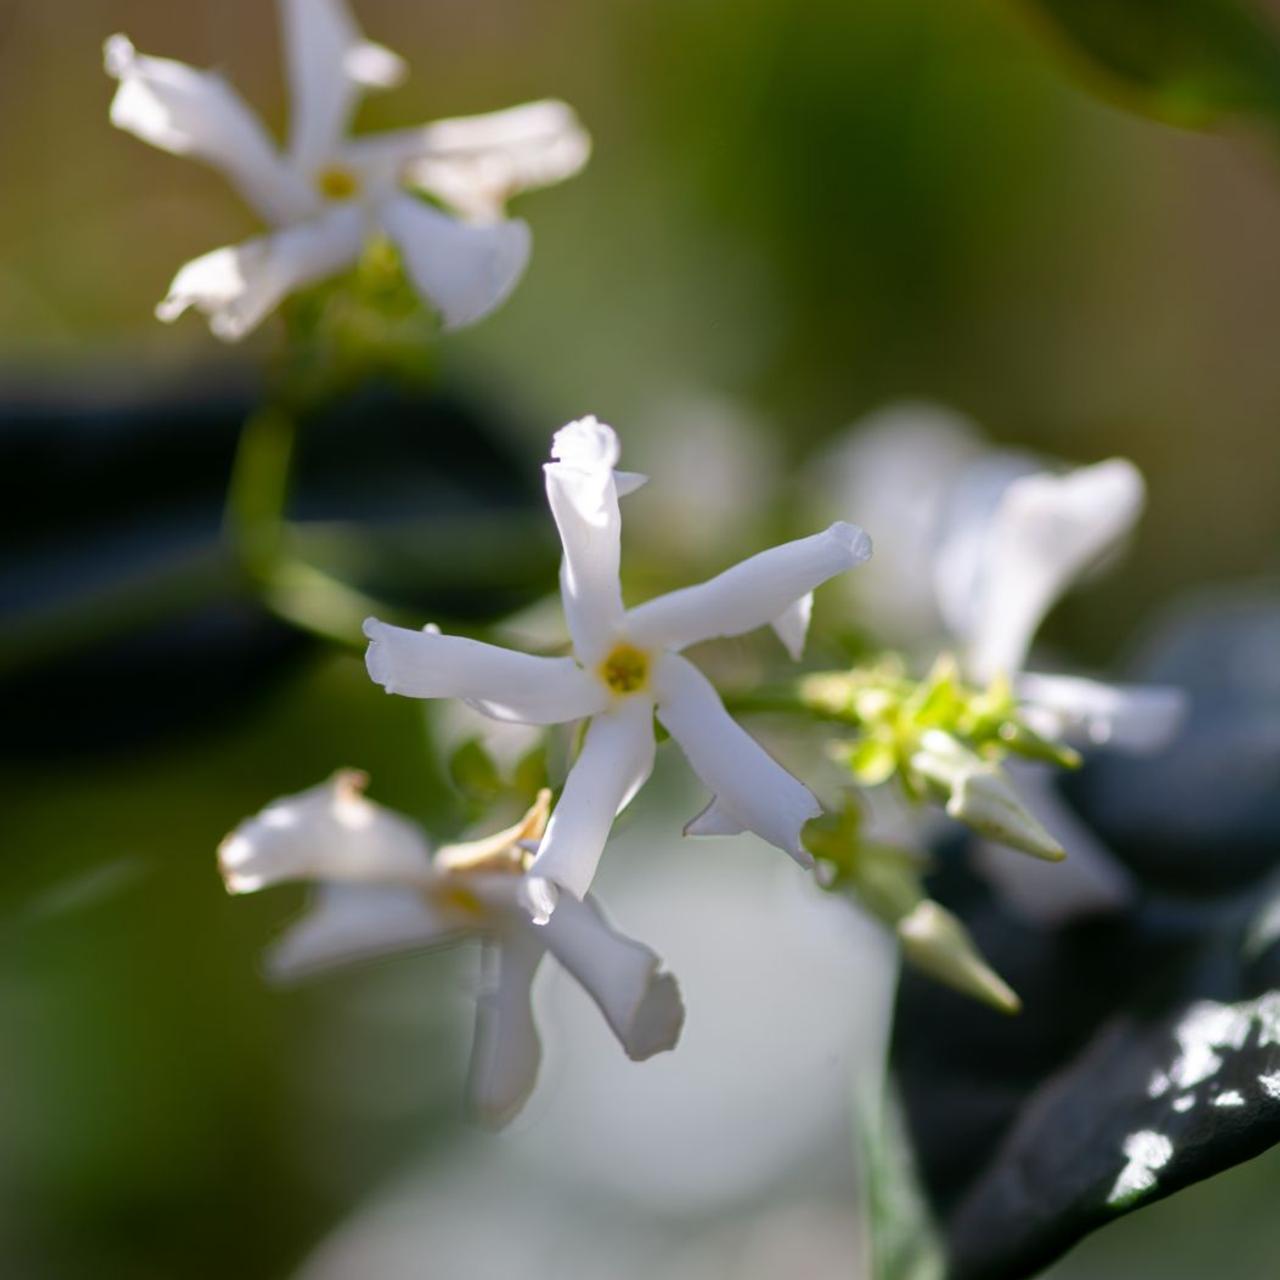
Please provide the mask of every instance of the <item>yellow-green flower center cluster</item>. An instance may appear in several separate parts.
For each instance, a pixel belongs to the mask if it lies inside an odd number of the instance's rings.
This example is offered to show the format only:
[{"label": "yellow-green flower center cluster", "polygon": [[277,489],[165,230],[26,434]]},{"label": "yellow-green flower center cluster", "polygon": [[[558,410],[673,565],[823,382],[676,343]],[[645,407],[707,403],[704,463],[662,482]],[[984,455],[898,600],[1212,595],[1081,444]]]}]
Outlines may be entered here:
[{"label": "yellow-green flower center cluster", "polygon": [[624,696],[639,692],[647,686],[650,673],[650,657],[648,653],[624,642],[614,647],[600,665],[598,671],[600,677],[613,693]]},{"label": "yellow-green flower center cluster", "polygon": [[315,187],[326,200],[337,202],[347,201],[356,198],[361,192],[361,184],[357,175],[348,168],[338,165],[331,165],[321,169],[315,174]]}]

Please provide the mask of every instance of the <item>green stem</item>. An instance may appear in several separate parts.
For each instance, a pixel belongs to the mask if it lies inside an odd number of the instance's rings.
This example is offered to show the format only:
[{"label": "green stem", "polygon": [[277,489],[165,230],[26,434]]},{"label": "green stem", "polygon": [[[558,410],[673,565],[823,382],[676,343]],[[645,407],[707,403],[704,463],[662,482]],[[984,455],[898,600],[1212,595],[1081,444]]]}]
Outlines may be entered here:
[{"label": "green stem", "polygon": [[863,722],[851,713],[826,709],[804,696],[797,681],[783,686],[766,686],[751,690],[729,691],[722,694],[722,701],[729,712],[737,714],[778,714],[799,716],[808,721],[863,728]]},{"label": "green stem", "polygon": [[320,638],[360,652],[364,647],[363,620],[373,614],[387,620],[403,620],[399,610],[354,588],[297,556],[286,514],[298,434],[296,417],[277,404],[254,412],[245,422],[237,449],[226,506],[224,530],[243,573],[262,603],[281,619]]},{"label": "green stem", "polygon": [[297,437],[296,419],[278,407],[268,407],[253,412],[245,422],[239,438],[226,503],[224,530],[246,576],[260,589],[268,584],[284,549],[286,537],[285,514]]}]

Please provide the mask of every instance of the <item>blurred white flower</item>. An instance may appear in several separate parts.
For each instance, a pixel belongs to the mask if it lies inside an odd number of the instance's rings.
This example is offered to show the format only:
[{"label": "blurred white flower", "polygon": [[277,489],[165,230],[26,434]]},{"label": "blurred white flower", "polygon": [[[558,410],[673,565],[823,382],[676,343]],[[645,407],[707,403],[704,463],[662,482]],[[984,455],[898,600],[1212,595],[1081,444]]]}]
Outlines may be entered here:
[{"label": "blurred white flower", "polygon": [[629,452],[655,483],[629,517],[650,561],[660,564],[671,558],[701,566],[755,538],[777,497],[778,477],[783,473],[776,434],[745,406],[729,398],[700,390],[664,393],[629,432]]},{"label": "blurred white flower", "polygon": [[470,843],[441,846],[433,856],[426,836],[414,823],[364,797],[365,776],[342,770],[323,785],[277,800],[235,829],[219,847],[219,864],[229,892],[246,893],[289,880],[314,880],[320,886],[311,908],[278,942],[267,959],[270,976],[287,981],[336,965],[399,951],[449,944],[474,936],[484,942],[487,979],[481,994],[469,1085],[472,1106],[481,1121],[496,1127],[506,1123],[521,1109],[536,1081],[541,1051],[531,1005],[531,985],[544,954],[550,951],[592,997],[630,1058],[640,1061],[676,1045],[685,1015],[678,988],[652,951],[613,930],[594,901],[564,896],[546,923],[535,923],[530,903],[556,897],[555,886],[537,882],[525,869],[529,850],[544,831],[550,795],[546,792],[516,826]]},{"label": "blurred white flower", "polygon": [[1138,752],[1159,750],[1176,732],[1186,707],[1183,693],[1172,688],[1111,685],[1076,676],[1025,672],[1024,668],[1035,634],[1048,611],[1081,575],[1115,551],[1134,528],[1145,502],[1145,485],[1139,470],[1126,459],[1116,458],[1061,473],[1039,471],[989,486],[977,499],[958,488],[934,561],[934,582],[942,614],[953,636],[961,643],[966,674],[982,683],[1002,674],[1010,679],[1034,728],[1051,736]]},{"label": "blurred white flower", "polygon": [[930,569],[936,545],[940,515],[959,475],[985,450],[978,429],[967,418],[945,407],[923,402],[903,401],[876,410],[820,451],[806,467],[803,479],[806,494],[816,494],[832,516],[855,510],[868,530],[877,531],[876,555],[865,571],[848,580],[848,591],[887,641],[912,646],[937,638],[940,622]]},{"label": "blurred white flower", "polygon": [[[537,102],[484,116],[440,121],[420,128],[361,137],[348,137],[347,129],[361,91],[393,87],[407,74],[403,62],[392,52],[364,40],[342,0],[279,0],[292,101],[291,135],[283,153],[235,90],[217,73],[138,53],[123,34],[105,43],[105,70],[120,83],[109,112],[113,124],[164,150],[200,159],[221,170],[272,230],[263,236],[198,257],[180,270],[156,313],[169,322],[193,306],[208,316],[212,333],[229,342],[245,337],[289,293],[354,265],[370,235],[382,232],[396,244],[413,284],[449,330],[478,321],[503,302],[523,272],[531,247],[527,223],[503,218],[504,201],[520,191],[565,179],[580,170],[589,153],[589,140],[568,105],[553,101]],[[416,186],[462,216],[459,221],[412,192]]]},{"label": "blurred white flower", "polygon": [[728,715],[714,687],[679,651],[711,637],[738,635],[770,623],[795,658],[803,649],[814,588],[870,556],[870,541],[857,527],[838,522],[822,533],[767,550],[705,582],[624,611],[620,583],[620,497],[637,489],[644,477],[615,471],[620,446],[612,429],[588,417],[557,432],[545,473],[547,494],[563,545],[561,592],[575,656],[535,657],[428,630],[418,632],[368,620],[368,672],[388,692],[423,698],[460,697],[494,718],[546,725],[591,717],[583,742],[532,867],[579,897],[589,888],[615,817],[648,778],[655,757],[654,714],[680,745],[698,777],[714,792],[712,802],[686,829],[688,834],[722,835],[751,830],[808,867],[813,861],[799,841],[802,825],[821,811],[816,799]]},{"label": "blurred white flower", "polygon": [[1003,674],[1012,681],[1034,727],[1048,735],[1135,752],[1159,750],[1176,732],[1185,709],[1182,693],[1168,687],[1111,685],[1075,676],[1026,672],[1025,667],[1035,635],[1048,612],[1075,583],[1116,554],[1137,523],[1145,502],[1145,483],[1135,465],[1119,457],[1081,468],[1054,470],[1029,452],[984,449],[970,420],[941,406],[904,401],[873,413],[813,463],[813,478],[831,508],[880,509],[885,530],[872,569],[858,580],[858,588],[876,587],[875,618],[887,618],[907,645],[957,645],[966,676],[979,683]]},{"label": "blurred white flower", "polygon": [[[940,647],[957,647],[967,678],[981,683],[1001,674],[1010,679],[1029,725],[1049,737],[1136,753],[1158,752],[1177,732],[1187,707],[1184,691],[1166,686],[1115,685],[1075,675],[1024,670],[1041,621],[1068,589],[1116,556],[1142,513],[1146,487],[1136,466],[1120,458],[1076,469],[1052,469],[1030,452],[984,449],[971,422],[941,406],[903,402],[874,413],[816,461],[814,478],[831,506],[874,502],[885,514],[885,534],[878,539],[877,564],[893,566],[893,581],[879,581],[886,594],[903,584],[902,610],[876,598],[875,616],[897,624],[896,638],[926,658]],[[1070,850],[1064,867],[1008,857],[1001,845],[984,840],[975,852],[978,861],[1019,909],[1037,919],[1054,920],[1116,906],[1132,896],[1132,878],[1059,800],[1044,766],[1014,759],[1007,768],[1021,811]],[[892,838],[913,842],[900,817]],[[875,585],[870,574],[859,576],[859,585]]]}]

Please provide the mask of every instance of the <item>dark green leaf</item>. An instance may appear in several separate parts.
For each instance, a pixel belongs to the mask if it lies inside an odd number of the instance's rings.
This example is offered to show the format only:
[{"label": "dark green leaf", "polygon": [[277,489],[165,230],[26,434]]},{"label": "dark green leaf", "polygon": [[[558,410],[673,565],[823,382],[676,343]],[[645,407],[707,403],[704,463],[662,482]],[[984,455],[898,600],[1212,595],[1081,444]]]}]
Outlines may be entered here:
[{"label": "dark green leaf", "polygon": [[1274,26],[1250,0],[1026,0],[1055,31],[1105,75],[1113,90],[1124,95],[1132,107],[1181,125],[1202,126],[1234,114],[1280,120],[1280,39]]}]

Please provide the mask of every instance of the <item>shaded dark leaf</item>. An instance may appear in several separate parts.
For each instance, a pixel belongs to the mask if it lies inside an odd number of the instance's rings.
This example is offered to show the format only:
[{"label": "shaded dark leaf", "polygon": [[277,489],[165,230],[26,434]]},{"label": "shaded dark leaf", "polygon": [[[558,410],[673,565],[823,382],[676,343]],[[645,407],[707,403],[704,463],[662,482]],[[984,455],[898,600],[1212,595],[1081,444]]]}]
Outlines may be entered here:
[{"label": "shaded dark leaf", "polygon": [[1184,685],[1192,694],[1192,717],[1182,736],[1163,756],[1144,760],[1099,755],[1067,788],[1075,807],[1137,874],[1140,895],[1129,911],[1048,928],[1023,920],[967,867],[962,846],[945,848],[930,891],[967,921],[981,950],[1024,999],[1023,1015],[1001,1019],[907,973],[901,985],[893,1054],[926,1189],[944,1233],[954,1280],[1010,1280],[1033,1275],[1087,1233],[1125,1213],[1258,1154],[1280,1141],[1280,906],[1274,874],[1280,845],[1280,606],[1251,589],[1196,602],[1177,613],[1139,664],[1140,677]]},{"label": "shaded dark leaf", "polygon": [[1015,922],[985,888],[971,920],[982,949],[1023,994],[1027,1016],[1002,1022],[954,1007],[946,993],[909,976],[903,983],[895,1055],[930,1196],[944,1228],[953,1280],[1012,1280],[1031,1276],[1089,1232],[1136,1208],[1260,1153],[1280,1140],[1280,950],[1272,946],[1255,958],[1248,945],[1255,913],[1238,905],[1200,912],[1151,905],[1129,917],[1089,922],[1046,933]]},{"label": "shaded dark leaf", "polygon": [[[214,722],[264,689],[308,647],[306,640],[267,614],[245,586],[222,534],[223,504],[239,431],[259,392],[247,379],[192,379],[181,393],[149,387],[123,393],[121,379],[39,386],[33,395],[10,391],[0,410],[0,694],[6,708],[0,756],[96,751],[142,742],[168,730]],[[540,497],[492,424],[456,400],[371,384],[305,424],[291,512],[303,553],[350,583],[427,616],[485,622],[529,600],[553,581],[555,557],[550,541],[523,532],[515,547],[468,536],[477,525],[533,525],[542,514]]]},{"label": "shaded dark leaf", "polygon": [[1252,0],[1026,0],[1054,30],[1109,78],[1111,88],[1121,93],[1132,107],[1178,124],[1200,126],[1230,115],[1280,119],[1280,38],[1275,27]]}]

